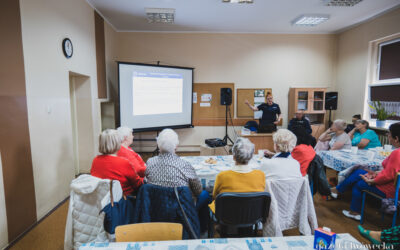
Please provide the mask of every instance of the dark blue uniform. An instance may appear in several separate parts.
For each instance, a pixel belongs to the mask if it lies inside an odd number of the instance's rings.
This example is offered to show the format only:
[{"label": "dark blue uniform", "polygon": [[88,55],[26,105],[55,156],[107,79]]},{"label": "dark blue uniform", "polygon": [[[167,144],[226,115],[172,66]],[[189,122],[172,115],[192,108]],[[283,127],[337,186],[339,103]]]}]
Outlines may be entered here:
[{"label": "dark blue uniform", "polygon": [[295,127],[299,126],[304,128],[308,134],[312,134],[312,129],[309,122],[306,118],[303,117],[301,120],[296,119],[298,118],[294,118],[289,122],[288,129],[291,131],[293,131]]},{"label": "dark blue uniform", "polygon": [[257,106],[258,110],[263,111],[262,117],[260,120],[260,124],[273,124],[277,119],[277,115],[279,115],[282,113],[278,104],[274,103],[271,105],[266,104],[268,103],[263,103],[258,106],[258,107]]}]

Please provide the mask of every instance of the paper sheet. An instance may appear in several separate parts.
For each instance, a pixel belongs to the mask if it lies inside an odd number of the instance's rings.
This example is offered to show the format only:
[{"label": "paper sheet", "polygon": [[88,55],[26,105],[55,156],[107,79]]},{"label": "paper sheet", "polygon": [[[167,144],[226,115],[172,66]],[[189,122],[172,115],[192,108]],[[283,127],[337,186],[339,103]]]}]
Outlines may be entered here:
[{"label": "paper sheet", "polygon": [[201,97],[201,101],[204,102],[210,102],[212,99],[212,94],[202,94]]},{"label": "paper sheet", "polygon": [[193,92],[193,103],[197,103],[197,92]]},{"label": "paper sheet", "polygon": [[200,107],[210,107],[211,105],[211,103],[200,103]]}]

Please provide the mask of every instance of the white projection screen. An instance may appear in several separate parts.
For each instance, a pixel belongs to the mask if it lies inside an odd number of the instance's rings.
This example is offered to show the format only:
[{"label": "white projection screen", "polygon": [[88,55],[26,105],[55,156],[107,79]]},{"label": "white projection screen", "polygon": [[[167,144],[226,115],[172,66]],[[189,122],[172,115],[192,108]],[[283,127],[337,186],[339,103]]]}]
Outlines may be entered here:
[{"label": "white projection screen", "polygon": [[118,62],[119,80],[119,97],[120,125],[132,128],[135,132],[148,131],[156,131],[165,128],[185,128],[192,127],[193,68],[181,67],[164,66],[134,63]]}]

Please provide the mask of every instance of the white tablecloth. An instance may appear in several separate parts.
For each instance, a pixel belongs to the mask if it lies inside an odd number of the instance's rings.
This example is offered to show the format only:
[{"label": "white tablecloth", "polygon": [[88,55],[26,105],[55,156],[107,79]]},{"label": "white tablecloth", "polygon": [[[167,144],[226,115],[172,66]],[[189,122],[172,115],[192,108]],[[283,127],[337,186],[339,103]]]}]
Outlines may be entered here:
[{"label": "white tablecloth", "polygon": [[[223,156],[192,156],[182,157],[182,159],[188,161],[195,169],[197,174],[201,181],[203,188],[212,189],[213,188],[216,177],[219,172],[232,169],[232,167],[235,163],[232,155],[225,155]],[[259,155],[254,155],[250,161],[249,166],[254,169],[260,169],[261,160],[264,158],[257,156]],[[216,159],[217,163],[215,164],[209,164],[204,162],[210,158]]]},{"label": "white tablecloth", "polygon": [[[212,250],[248,250],[283,249],[309,250],[313,248],[314,236],[291,236],[289,237],[268,237],[246,238],[232,238],[224,239],[224,238],[192,240],[170,241],[146,242],[131,242],[117,243],[91,243],[83,245],[78,249],[83,250],[96,250],[100,249],[107,250],[160,250]],[[348,250],[355,249],[366,249],[364,246],[349,234],[338,234],[337,236],[335,250],[344,249]]]},{"label": "white tablecloth", "polygon": [[[342,171],[352,166],[357,165],[367,165],[371,166],[376,165],[381,165],[381,164],[385,157],[381,156],[376,150],[370,149],[372,150],[358,150],[357,154],[353,154],[350,150],[337,150],[323,151],[319,151],[318,154],[322,159],[324,163],[324,165],[337,171]],[[375,153],[374,157],[371,161],[368,157],[368,151],[371,151]]]}]

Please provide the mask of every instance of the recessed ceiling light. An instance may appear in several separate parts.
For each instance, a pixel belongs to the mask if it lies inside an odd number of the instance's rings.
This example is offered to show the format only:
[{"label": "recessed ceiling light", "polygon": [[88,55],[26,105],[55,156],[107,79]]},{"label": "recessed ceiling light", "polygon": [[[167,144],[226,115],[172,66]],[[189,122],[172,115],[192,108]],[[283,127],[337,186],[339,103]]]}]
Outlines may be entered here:
[{"label": "recessed ceiling light", "polygon": [[227,3],[246,3],[250,4],[253,3],[253,0],[222,0],[222,2]]},{"label": "recessed ceiling light", "polygon": [[165,8],[146,8],[145,11],[146,11],[147,19],[149,23],[174,23],[174,19],[175,9]]},{"label": "recessed ceiling light", "polygon": [[304,26],[315,26],[329,19],[330,16],[329,15],[317,14],[304,14],[306,15],[302,15],[296,18],[291,22],[293,24],[291,25]]},{"label": "recessed ceiling light", "polygon": [[323,0],[325,5],[328,6],[340,6],[351,7],[359,3],[364,0]]}]

